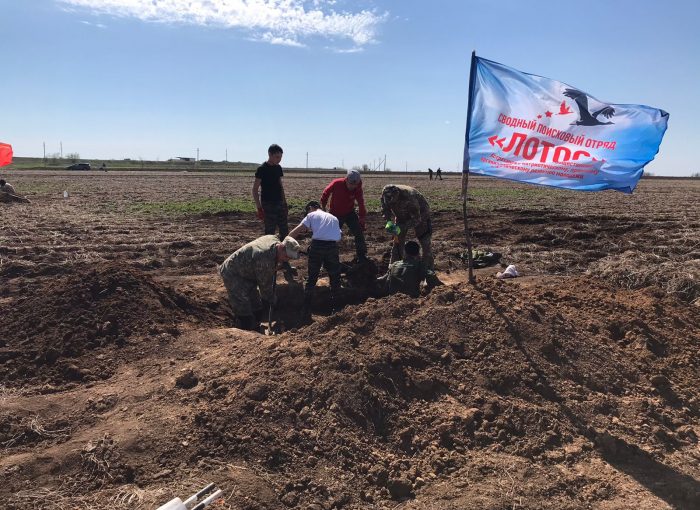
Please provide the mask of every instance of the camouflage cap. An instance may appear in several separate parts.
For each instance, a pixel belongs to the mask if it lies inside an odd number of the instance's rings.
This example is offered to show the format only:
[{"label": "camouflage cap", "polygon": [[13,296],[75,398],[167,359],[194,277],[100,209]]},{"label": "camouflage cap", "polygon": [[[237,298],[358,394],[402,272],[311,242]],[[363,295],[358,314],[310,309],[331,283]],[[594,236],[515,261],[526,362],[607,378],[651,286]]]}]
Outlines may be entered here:
[{"label": "camouflage cap", "polygon": [[299,252],[300,250],[300,246],[298,242],[293,238],[287,235],[282,242],[285,248],[287,255],[290,259],[298,259],[300,256]]}]

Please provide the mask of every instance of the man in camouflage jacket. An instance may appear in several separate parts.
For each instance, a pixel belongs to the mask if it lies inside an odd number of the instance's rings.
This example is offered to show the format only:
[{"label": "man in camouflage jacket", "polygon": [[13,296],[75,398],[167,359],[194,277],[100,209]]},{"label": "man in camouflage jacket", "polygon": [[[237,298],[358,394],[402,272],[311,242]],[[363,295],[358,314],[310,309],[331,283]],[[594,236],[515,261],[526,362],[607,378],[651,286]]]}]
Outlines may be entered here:
[{"label": "man in camouflage jacket", "polygon": [[420,259],[419,245],[414,241],[408,241],[405,245],[405,256],[403,260],[392,263],[389,267],[387,273],[383,276],[377,279],[377,296],[383,296],[398,292],[406,294],[412,297],[419,297],[421,283],[425,280],[428,290],[442,284],[433,271],[426,267],[425,263]]},{"label": "man in camouflage jacket", "polygon": [[433,269],[434,263],[431,248],[432,227],[429,206],[423,195],[413,188],[405,185],[390,184],[384,187],[381,197],[382,212],[386,220],[391,220],[399,226],[400,230],[392,250],[392,259],[397,261],[403,259],[406,236],[409,228],[413,228],[423,253],[422,259],[428,269]]},{"label": "man in camouflage jacket", "polygon": [[261,312],[264,308],[261,298],[269,306],[274,305],[273,284],[276,278],[276,272],[279,266],[290,259],[299,259],[299,244],[292,237],[287,237],[281,242],[276,235],[265,235],[254,240],[240,248],[227,258],[218,268],[228,293],[230,303],[237,320],[237,324],[241,329],[254,330],[259,329],[259,322],[255,318],[255,314]]},{"label": "man in camouflage jacket", "polygon": [[0,202],[8,203],[11,202],[32,203],[26,198],[16,194],[14,187],[3,179],[0,179]]}]

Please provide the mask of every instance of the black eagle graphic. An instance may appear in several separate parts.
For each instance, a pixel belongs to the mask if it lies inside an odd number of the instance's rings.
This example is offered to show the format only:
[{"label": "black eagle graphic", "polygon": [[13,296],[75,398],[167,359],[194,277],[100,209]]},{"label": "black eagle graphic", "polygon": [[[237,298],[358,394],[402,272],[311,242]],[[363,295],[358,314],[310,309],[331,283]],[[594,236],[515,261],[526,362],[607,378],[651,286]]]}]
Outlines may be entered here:
[{"label": "black eagle graphic", "polygon": [[586,94],[576,89],[565,89],[564,95],[574,100],[578,107],[579,111],[579,119],[571,124],[572,125],[592,126],[613,124],[613,122],[603,122],[596,118],[600,115],[608,119],[612,117],[615,113],[615,109],[610,106],[606,106],[601,109],[591,113],[588,108],[588,100]]}]

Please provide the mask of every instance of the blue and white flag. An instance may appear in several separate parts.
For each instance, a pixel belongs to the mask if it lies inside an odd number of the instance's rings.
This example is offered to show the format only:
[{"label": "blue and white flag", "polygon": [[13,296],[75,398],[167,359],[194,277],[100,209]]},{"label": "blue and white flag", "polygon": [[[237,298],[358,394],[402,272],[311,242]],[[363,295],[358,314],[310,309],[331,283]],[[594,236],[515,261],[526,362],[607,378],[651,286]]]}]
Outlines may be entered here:
[{"label": "blue and white flag", "polygon": [[471,173],[510,179],[535,184],[585,191],[616,190],[631,194],[646,166],[656,155],[667,127],[669,114],[662,110],[642,105],[612,104],[601,101],[570,85],[546,78],[521,72],[496,62],[477,57],[472,79],[470,128],[465,146],[465,168]]}]

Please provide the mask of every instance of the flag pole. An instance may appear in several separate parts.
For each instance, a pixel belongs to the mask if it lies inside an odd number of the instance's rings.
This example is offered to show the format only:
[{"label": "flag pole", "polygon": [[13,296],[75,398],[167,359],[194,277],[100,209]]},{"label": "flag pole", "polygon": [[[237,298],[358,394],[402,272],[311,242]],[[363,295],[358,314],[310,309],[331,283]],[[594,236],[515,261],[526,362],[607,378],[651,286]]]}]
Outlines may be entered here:
[{"label": "flag pole", "polygon": [[462,207],[465,237],[466,237],[469,280],[470,283],[476,283],[476,278],[473,272],[473,265],[472,248],[470,232],[468,226],[467,203],[469,168],[469,136],[470,132],[473,102],[474,85],[476,72],[476,55],[474,50],[471,56],[470,76],[469,80],[468,103],[467,119],[465,141],[462,175]]}]

